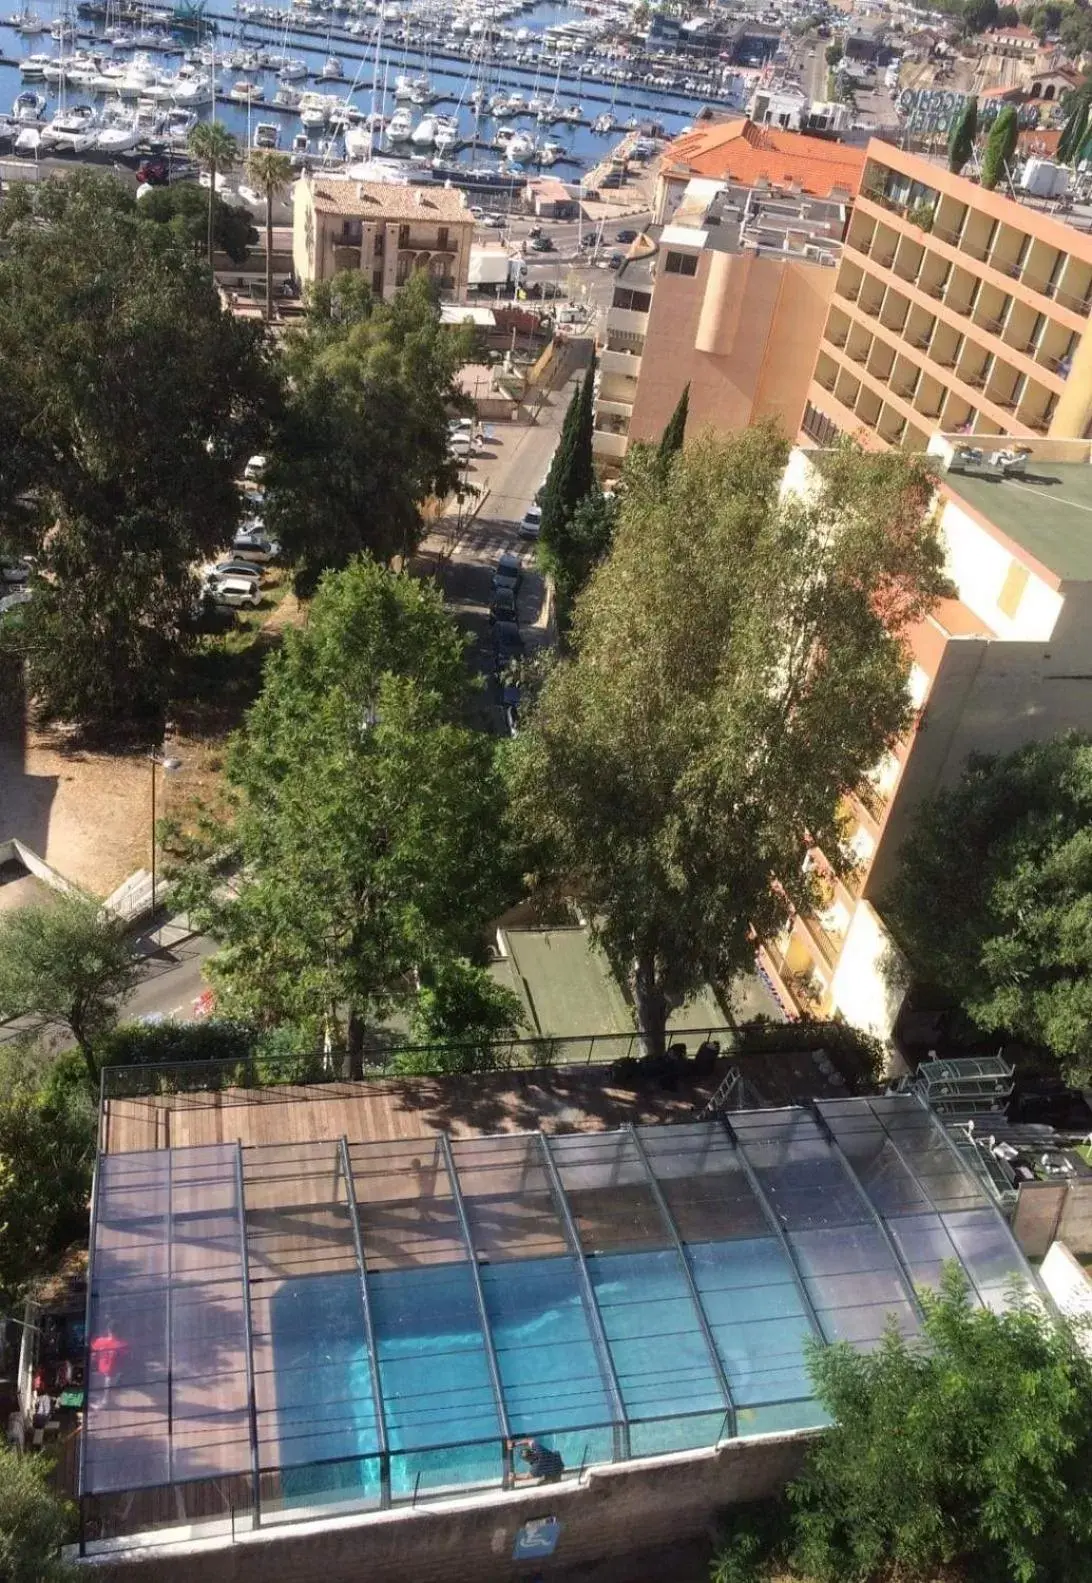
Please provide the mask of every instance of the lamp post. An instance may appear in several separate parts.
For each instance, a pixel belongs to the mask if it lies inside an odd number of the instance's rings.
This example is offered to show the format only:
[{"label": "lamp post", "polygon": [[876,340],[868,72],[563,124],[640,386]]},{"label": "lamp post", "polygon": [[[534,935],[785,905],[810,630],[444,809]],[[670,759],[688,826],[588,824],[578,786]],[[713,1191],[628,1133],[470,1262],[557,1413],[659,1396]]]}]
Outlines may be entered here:
[{"label": "lamp post", "polygon": [[153,749],[149,755],[151,766],[151,915],[154,919],[156,910],[157,869],[156,854],[156,818],[157,770],[161,765],[165,773],[172,773],[181,768],[182,761]]}]

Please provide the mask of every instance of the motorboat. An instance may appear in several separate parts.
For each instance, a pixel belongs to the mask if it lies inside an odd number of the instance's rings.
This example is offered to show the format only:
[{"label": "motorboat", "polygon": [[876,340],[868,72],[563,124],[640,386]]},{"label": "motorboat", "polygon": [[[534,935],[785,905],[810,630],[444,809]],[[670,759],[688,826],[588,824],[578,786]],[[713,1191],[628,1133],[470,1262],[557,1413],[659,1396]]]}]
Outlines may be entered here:
[{"label": "motorboat", "polygon": [[286,82],[304,79],[308,77],[310,73],[307,62],[299,58],[287,58],[278,70],[278,77],[282,82]]},{"label": "motorboat", "polygon": [[66,16],[61,16],[53,20],[49,28],[50,35],[58,42],[72,42],[76,36],[76,28],[71,18]]},{"label": "motorboat", "polygon": [[116,85],[116,91],[124,96],[139,97],[159,86],[161,77],[160,69],[145,53],[133,57]]},{"label": "motorboat", "polygon": [[530,134],[522,131],[517,131],[508,143],[505,156],[510,164],[521,164],[534,158],[537,151],[534,139]]},{"label": "motorboat", "polygon": [[57,112],[41,132],[41,148],[78,154],[84,152],[96,144],[99,128],[98,112],[91,105],[77,105],[66,110]]},{"label": "motorboat", "polygon": [[52,80],[59,80],[63,70],[63,63],[56,57],[43,53],[34,53],[21,60],[19,64],[20,77],[25,81],[44,81],[48,72],[56,68],[57,76]]},{"label": "motorboat", "polygon": [[11,118],[21,126],[35,125],[42,119],[46,106],[46,98],[32,90],[24,90],[17,95],[13,103]]},{"label": "motorboat", "polygon": [[253,83],[246,79],[240,79],[234,83],[228,94],[228,98],[234,102],[246,105],[250,105],[264,100],[264,88],[261,84]]},{"label": "motorboat", "polygon": [[613,116],[608,112],[595,117],[592,127],[593,132],[600,135],[608,135],[614,130],[615,124]]},{"label": "motorboat", "polygon": [[145,97],[137,100],[136,121],[142,141],[155,141],[160,137],[165,118],[165,114],[161,107],[151,98]]},{"label": "motorboat", "polygon": [[298,111],[303,97],[300,92],[286,85],[282,84],[275,90],[271,103],[275,108],[293,111]]},{"label": "motorboat", "polygon": [[386,134],[389,141],[393,143],[408,141],[413,133],[412,119],[409,111],[404,107],[399,107],[394,113],[386,129]]},{"label": "motorboat", "polygon": [[47,25],[44,20],[35,13],[25,9],[23,12],[14,14],[6,19],[6,25],[11,27],[24,36],[36,35],[46,31]]},{"label": "motorboat", "polygon": [[305,93],[301,98],[299,109],[300,118],[305,128],[312,129],[322,128],[326,125],[330,107],[327,97],[316,93]]},{"label": "motorboat", "polygon": [[425,116],[412,131],[411,140],[415,147],[425,148],[432,147],[434,143],[437,129],[437,118],[432,116]]},{"label": "motorboat", "polygon": [[[90,53],[78,51],[63,64],[63,76],[68,83],[77,88],[93,92],[97,91],[96,82],[102,71],[102,59]],[[51,78],[47,70],[47,82]]]},{"label": "motorboat", "polygon": [[197,113],[181,107],[176,107],[168,110],[162,128],[162,136],[172,147],[183,148],[187,146],[190,134],[198,123]]},{"label": "motorboat", "polygon": [[399,73],[395,80],[393,91],[396,102],[409,102],[413,92],[413,85],[408,75]]},{"label": "motorboat", "polygon": [[453,117],[437,116],[435,120],[434,146],[439,153],[450,152],[457,144],[459,140],[459,130],[457,121]]},{"label": "motorboat", "polygon": [[170,99],[177,105],[193,105],[203,103],[214,99],[214,85],[210,76],[192,65],[183,64],[173,79],[169,79],[164,85]]},{"label": "motorboat", "polygon": [[547,140],[541,147],[538,158],[541,165],[546,166],[554,164],[564,153],[564,146],[553,140]]},{"label": "motorboat", "polygon": [[563,120],[570,123],[580,123],[583,119],[583,115],[582,108],[578,105],[571,105],[564,110],[562,116]]},{"label": "motorboat", "polygon": [[344,68],[342,62],[336,57],[331,55],[326,58],[319,73],[320,79],[326,81],[343,79],[344,75]]},{"label": "motorboat", "polygon": [[352,161],[365,160],[370,158],[373,150],[374,134],[364,126],[349,127],[344,136],[344,143],[347,156]]},{"label": "motorboat", "polygon": [[24,125],[17,135],[14,145],[14,152],[18,155],[37,158],[40,151],[41,135],[37,127]]},{"label": "motorboat", "polygon": [[260,122],[255,127],[253,143],[255,148],[260,149],[276,150],[279,146],[280,136],[280,128],[276,123]]},{"label": "motorboat", "polygon": [[120,101],[114,101],[104,108],[95,144],[97,150],[115,155],[130,151],[138,145],[141,135],[135,112]]}]

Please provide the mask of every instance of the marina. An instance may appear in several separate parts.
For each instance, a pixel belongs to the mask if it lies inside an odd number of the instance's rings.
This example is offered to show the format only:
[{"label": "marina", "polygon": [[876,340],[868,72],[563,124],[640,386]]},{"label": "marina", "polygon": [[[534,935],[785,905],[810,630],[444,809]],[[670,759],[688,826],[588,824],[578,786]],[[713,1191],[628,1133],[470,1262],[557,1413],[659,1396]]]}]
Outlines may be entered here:
[{"label": "marina", "polygon": [[706,82],[641,70],[620,45],[622,12],[610,5],[596,13],[554,4],[441,14],[426,0],[414,9],[370,2],[354,11],[276,10],[253,6],[201,16],[204,33],[198,37],[168,12],[119,10],[93,3],[80,6],[77,19],[27,11],[0,20],[0,145],[26,155],[67,153],[125,159],[150,148],[182,151],[194,120],[216,114],[245,147],[283,148],[300,166],[382,158],[415,170],[413,179],[451,179],[472,188],[510,188],[538,169],[555,167],[570,182],[603,159],[619,132],[641,129],[660,135],[675,135],[710,101],[739,108],[749,88],[744,75],[714,62]]}]

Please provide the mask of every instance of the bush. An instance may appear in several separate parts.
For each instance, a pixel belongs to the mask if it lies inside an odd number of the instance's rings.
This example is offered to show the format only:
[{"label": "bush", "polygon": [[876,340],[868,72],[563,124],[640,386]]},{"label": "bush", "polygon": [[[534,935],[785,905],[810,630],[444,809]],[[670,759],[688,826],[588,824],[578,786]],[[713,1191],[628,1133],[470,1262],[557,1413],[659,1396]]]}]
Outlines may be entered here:
[{"label": "bush", "polygon": [[856,1093],[873,1091],[883,1078],[887,1060],[887,1051],[880,1040],[841,1020],[819,1021],[804,1019],[793,1022],[779,1023],[760,1018],[740,1026],[737,1035],[736,1051],[741,1054],[753,1054],[826,1050],[847,1080],[847,1084]]},{"label": "bush", "polygon": [[0,1577],[7,1583],[56,1583],[77,1577],[75,1570],[62,1562],[59,1556],[60,1547],[72,1537],[72,1513],[46,1485],[49,1462],[0,1447]]}]

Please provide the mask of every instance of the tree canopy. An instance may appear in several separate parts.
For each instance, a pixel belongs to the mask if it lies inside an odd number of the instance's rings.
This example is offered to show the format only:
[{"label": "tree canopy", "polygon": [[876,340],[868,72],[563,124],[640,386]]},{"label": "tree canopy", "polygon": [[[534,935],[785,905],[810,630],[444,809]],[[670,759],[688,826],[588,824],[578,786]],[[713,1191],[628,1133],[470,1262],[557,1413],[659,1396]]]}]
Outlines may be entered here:
[{"label": "tree canopy", "polygon": [[1016,149],[1019,133],[1019,127],[1016,110],[1013,105],[1004,105],[990,128],[982,158],[981,183],[986,190],[992,190],[1003,180],[1010,180],[1013,157]]},{"label": "tree canopy", "polygon": [[461,403],[454,376],[472,352],[473,331],[442,325],[435,291],[423,273],[414,274],[391,302],[378,301],[360,272],[346,272],[315,286],[302,327],[286,336],[285,354],[291,389],[273,442],[267,478],[266,519],[296,570],[298,590],[310,594],[324,569],[341,569],[362,550],[385,562],[414,553],[423,531],[420,507],[429,495],[443,496],[456,485],[458,469],[449,452],[448,419]]},{"label": "tree canopy", "polygon": [[[141,218],[168,225],[179,241],[192,250],[195,256],[203,256],[206,250],[209,200],[199,187],[191,182],[176,182],[166,186],[152,188],[138,200]],[[240,205],[230,205],[217,193],[212,200],[214,246],[236,264],[244,263],[258,238],[249,210]]]},{"label": "tree canopy", "polygon": [[553,579],[560,625],[567,630],[573,602],[609,541],[612,516],[604,505],[594,471],[592,445],[594,414],[594,360],[578,387],[573,392],[541,497],[542,513],[537,557],[542,570]]},{"label": "tree canopy", "polygon": [[189,153],[209,174],[206,251],[210,267],[213,259],[215,238],[215,201],[217,194],[217,176],[230,170],[239,161],[239,142],[226,126],[215,120],[199,122],[191,131],[188,138]]},{"label": "tree canopy", "polygon": [[72,1513],[48,1485],[49,1463],[40,1457],[24,1455],[6,1447],[0,1447],[0,1576],[10,1583],[73,1583],[79,1573],[60,1559],[60,1549],[72,1536]]},{"label": "tree canopy", "polygon": [[0,361],[6,376],[0,435],[5,451],[0,500],[0,527],[12,546],[35,555],[40,571],[17,632],[31,691],[45,714],[82,724],[138,721],[159,712],[192,621],[194,562],[229,543],[240,509],[234,478],[262,432],[274,386],[260,347],[261,331],[224,313],[206,271],[168,225],[147,222],[134,198],[111,177],[77,172],[38,183],[13,183],[0,204]]},{"label": "tree canopy", "polygon": [[140,967],[122,922],[103,913],[100,904],[77,894],[55,895],[42,904],[13,910],[0,917],[0,1020],[32,1014],[63,1025],[71,1034],[84,1057],[92,1076],[96,1076],[94,1049],[97,1039],[115,1023],[120,1004],[138,980]]},{"label": "tree canopy", "polygon": [[754,959],[754,936],[768,940],[786,923],[790,903],[815,900],[803,860],[812,838],[838,867],[848,867],[841,803],[908,723],[908,660],[901,634],[945,589],[941,549],[929,510],[933,488],[923,460],[902,454],[864,455],[847,446],[825,458],[813,497],[780,497],[788,446],[775,430],[763,425],[727,439],[702,438],[677,456],[666,477],[654,464],[628,472],[611,550],[576,603],[571,657],[555,664],[509,756],[514,813],[535,857],[537,880],[567,887],[579,898],[619,976],[632,985],[642,1029],[652,1047],[662,1046],[667,1012],[707,981],[726,982]]},{"label": "tree canopy", "polygon": [[1092,1081],[1092,797],[1092,741],[1076,734],[1030,745],[1006,757],[973,757],[958,783],[923,806],[900,854],[899,872],[883,899],[883,910],[916,975],[950,994],[981,1029],[1012,1034],[1045,1047],[1057,1057],[1070,1081],[1081,1086]]},{"label": "tree canopy", "polygon": [[[470,685],[463,658],[464,642],[434,589],[362,559],[322,582],[305,629],[287,633],[283,648],[268,661],[263,690],[230,754],[226,774],[234,805],[232,820],[209,825],[202,841],[178,842],[189,863],[179,882],[180,898],[221,943],[209,969],[224,1013],[265,1025],[276,1022],[317,1025],[338,1049],[347,1042],[354,1069],[358,1068],[365,1021],[415,999],[414,975],[478,952],[483,926],[507,898],[502,784],[494,767],[492,741],[460,723]],[[226,869],[238,876],[227,893],[221,877]]]},{"label": "tree canopy", "polygon": [[978,106],[977,96],[969,96],[953,122],[950,130],[948,146],[948,159],[949,169],[958,175],[970,159],[973,152],[977,132]]},{"label": "tree canopy", "polygon": [[659,443],[658,451],[661,462],[666,465],[675,454],[683,448],[689,409],[690,381],[688,381],[664,430]]}]

